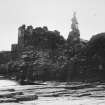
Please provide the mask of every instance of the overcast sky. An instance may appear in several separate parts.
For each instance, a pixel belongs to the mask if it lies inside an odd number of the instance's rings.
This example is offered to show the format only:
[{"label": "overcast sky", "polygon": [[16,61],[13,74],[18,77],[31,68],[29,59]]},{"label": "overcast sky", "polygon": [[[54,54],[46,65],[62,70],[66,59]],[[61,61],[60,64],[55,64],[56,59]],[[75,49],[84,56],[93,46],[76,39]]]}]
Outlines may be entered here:
[{"label": "overcast sky", "polygon": [[73,11],[76,11],[79,24],[80,34],[81,32],[81,38],[88,39],[93,35],[97,33],[105,32],[105,0],[0,0],[0,50],[10,50],[11,48],[11,44],[13,43],[17,43],[18,31],[18,27],[23,24],[29,25],[33,25],[33,27],[42,26],[46,26],[50,29],[48,30],[59,30],[64,37],[67,38],[68,34],[71,29],[70,30],[71,24],[71,20],[73,13]]}]

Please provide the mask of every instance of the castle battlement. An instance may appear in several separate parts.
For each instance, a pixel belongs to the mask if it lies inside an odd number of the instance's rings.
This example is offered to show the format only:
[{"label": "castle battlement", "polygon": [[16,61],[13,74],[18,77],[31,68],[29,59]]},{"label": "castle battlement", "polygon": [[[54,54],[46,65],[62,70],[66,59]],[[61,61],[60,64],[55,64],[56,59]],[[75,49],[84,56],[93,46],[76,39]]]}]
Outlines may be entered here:
[{"label": "castle battlement", "polygon": [[18,30],[18,42],[17,44],[13,44],[11,50],[12,51],[19,51],[27,47],[28,46],[33,46],[35,48],[42,48],[46,49],[50,48],[52,49],[57,47],[57,43],[60,43],[62,46],[62,42],[64,42],[64,40],[63,36],[61,36],[59,31],[55,30],[53,31],[47,30],[49,29],[45,26],[43,27],[39,27],[33,28],[33,26],[27,26],[27,27],[24,25],[23,25],[19,27]]}]

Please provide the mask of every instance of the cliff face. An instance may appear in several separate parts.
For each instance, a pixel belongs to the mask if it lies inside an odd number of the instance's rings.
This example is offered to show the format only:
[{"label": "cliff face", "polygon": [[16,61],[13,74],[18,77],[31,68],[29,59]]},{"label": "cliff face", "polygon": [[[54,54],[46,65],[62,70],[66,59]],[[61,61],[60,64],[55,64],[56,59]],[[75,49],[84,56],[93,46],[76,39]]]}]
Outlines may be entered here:
[{"label": "cliff face", "polygon": [[[54,53],[52,57],[52,50],[48,49],[42,49],[44,50],[40,49],[30,49],[32,50],[27,50],[21,53],[21,56],[19,56],[18,60],[14,61],[12,65],[13,67],[11,70],[13,70],[12,72],[16,73],[17,78],[16,76],[17,80],[18,78],[21,79],[21,77],[27,80],[34,80],[32,79],[37,80],[47,80],[56,79],[56,73],[59,72],[60,72],[60,63],[61,63],[64,61],[58,62],[58,60],[60,56],[62,57],[61,55],[57,56],[59,55],[54,55]],[[18,73],[20,75],[17,75],[17,71]],[[14,69],[14,68],[15,68],[15,72]]]},{"label": "cliff face", "polygon": [[0,53],[0,73],[4,74],[8,72],[8,61],[9,63],[12,57],[11,52],[9,51],[3,51],[1,52]]},{"label": "cliff face", "polygon": [[[21,31],[24,32],[25,32],[24,35],[19,34],[19,36],[18,40],[22,40],[20,41],[18,41],[18,43],[15,48],[12,48],[12,53],[13,63],[12,61],[9,65],[9,71],[13,73],[13,74],[17,80],[26,80],[30,81],[35,80],[57,80],[61,78],[61,74],[63,66],[65,63],[67,59],[67,57],[65,53],[66,51],[66,40],[62,37],[58,31],[49,31],[46,27],[42,28],[38,28],[40,27],[33,29],[31,35],[27,32],[27,27],[25,31]],[[21,38],[23,39],[20,39]]]}]

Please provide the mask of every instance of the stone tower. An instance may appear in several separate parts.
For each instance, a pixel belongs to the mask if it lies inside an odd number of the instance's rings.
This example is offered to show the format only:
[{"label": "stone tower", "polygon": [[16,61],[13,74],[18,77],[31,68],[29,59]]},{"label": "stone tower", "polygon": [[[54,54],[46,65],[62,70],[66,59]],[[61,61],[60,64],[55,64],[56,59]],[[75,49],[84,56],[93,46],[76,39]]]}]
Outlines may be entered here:
[{"label": "stone tower", "polygon": [[76,11],[75,13],[74,11],[73,16],[71,20],[72,21],[71,28],[72,30],[69,32],[68,39],[67,39],[70,44],[74,44],[79,42],[80,40],[80,33],[78,27],[78,22],[76,16]]},{"label": "stone tower", "polygon": [[72,31],[76,32],[79,31],[78,26],[78,22],[76,16],[76,11],[75,13],[74,11],[73,16],[71,20],[72,22],[71,27]]},{"label": "stone tower", "polygon": [[25,25],[22,25],[22,26],[18,28],[18,46],[19,48],[23,48],[24,46],[24,41],[25,29]]}]

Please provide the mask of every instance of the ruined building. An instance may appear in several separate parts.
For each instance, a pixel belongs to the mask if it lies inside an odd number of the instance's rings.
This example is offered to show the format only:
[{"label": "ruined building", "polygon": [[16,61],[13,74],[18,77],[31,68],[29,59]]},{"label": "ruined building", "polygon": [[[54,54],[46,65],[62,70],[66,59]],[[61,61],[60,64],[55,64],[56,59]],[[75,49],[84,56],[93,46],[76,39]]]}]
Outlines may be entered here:
[{"label": "ruined building", "polygon": [[50,49],[54,49],[61,45],[65,42],[65,39],[61,36],[59,31],[55,30],[56,31],[49,31],[47,27],[46,26],[42,27],[36,27],[35,29],[31,26],[27,26],[27,27],[24,25],[23,25],[19,27],[18,30],[18,42],[17,44],[13,44],[12,47],[12,52],[15,52],[23,50],[25,48],[30,46],[35,48]]},{"label": "ruined building", "polygon": [[[41,49],[39,48],[44,49],[50,49],[52,50],[62,47],[66,41],[63,37],[64,36],[61,36],[59,31],[55,30],[56,31],[49,31],[47,27],[46,26],[42,27],[38,27],[34,28],[31,26],[27,26],[27,27],[24,25],[23,25],[19,27],[18,30],[18,42],[17,44],[13,44],[12,47],[11,51],[12,51],[14,55],[17,52],[18,53],[25,49],[26,48],[30,47],[34,47],[36,49],[38,48]],[[78,22],[76,17],[76,13],[74,11],[73,16],[71,20],[72,21],[71,28],[72,29],[68,36],[67,42],[69,46],[74,46],[76,48],[75,46],[79,46],[76,44],[80,43],[80,33],[78,27]]]}]

